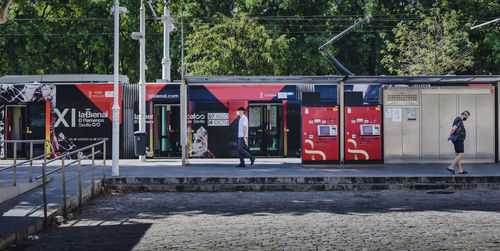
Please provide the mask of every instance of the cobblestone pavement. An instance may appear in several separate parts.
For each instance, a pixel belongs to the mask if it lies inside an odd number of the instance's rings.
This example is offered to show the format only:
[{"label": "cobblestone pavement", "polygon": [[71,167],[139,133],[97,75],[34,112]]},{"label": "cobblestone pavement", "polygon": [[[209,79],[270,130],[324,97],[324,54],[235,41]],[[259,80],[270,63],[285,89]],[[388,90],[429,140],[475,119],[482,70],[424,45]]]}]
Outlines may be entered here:
[{"label": "cobblestone pavement", "polygon": [[500,191],[346,191],[342,192],[268,192],[246,193],[155,193],[111,194],[95,199],[75,220],[40,233],[40,240],[21,243],[18,248],[33,250],[167,250],[175,249],[194,250],[394,250],[500,250]]}]

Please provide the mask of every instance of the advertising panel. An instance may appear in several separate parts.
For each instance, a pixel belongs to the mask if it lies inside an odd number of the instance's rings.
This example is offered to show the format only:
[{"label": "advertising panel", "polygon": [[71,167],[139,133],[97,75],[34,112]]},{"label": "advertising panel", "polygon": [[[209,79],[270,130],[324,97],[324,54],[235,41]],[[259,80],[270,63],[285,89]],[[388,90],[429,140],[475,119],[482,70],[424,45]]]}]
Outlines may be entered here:
[{"label": "advertising panel", "polygon": [[[111,142],[113,114],[112,115],[113,97],[113,84],[77,84],[73,85],[57,85],[57,102],[53,111],[53,115],[51,119],[51,124],[53,125],[52,140],[55,150],[62,154],[97,142],[103,140],[108,140],[107,148],[107,152],[111,154]],[[121,103],[121,85],[120,87],[119,103]],[[120,111],[120,124],[121,122],[121,109]]]},{"label": "advertising panel", "polygon": [[[32,110],[30,106],[44,107],[45,103],[49,103],[51,107],[54,107],[56,102],[56,87],[52,84],[0,84],[0,140],[5,140],[7,135],[6,121],[7,117],[7,112],[6,105],[15,105],[22,104],[28,107],[28,114],[31,114]],[[44,139],[49,135],[44,135],[46,124],[42,121],[37,124],[37,128],[32,127],[31,131],[29,122],[27,128],[19,128],[22,130],[27,130],[30,136],[35,137],[38,139]],[[6,158],[6,147],[5,143],[0,143],[0,159]],[[23,114],[21,119],[28,121],[27,115]],[[34,130],[41,131],[41,133],[32,133]],[[21,138],[25,140],[29,138]],[[37,114],[41,116],[44,114]]]}]

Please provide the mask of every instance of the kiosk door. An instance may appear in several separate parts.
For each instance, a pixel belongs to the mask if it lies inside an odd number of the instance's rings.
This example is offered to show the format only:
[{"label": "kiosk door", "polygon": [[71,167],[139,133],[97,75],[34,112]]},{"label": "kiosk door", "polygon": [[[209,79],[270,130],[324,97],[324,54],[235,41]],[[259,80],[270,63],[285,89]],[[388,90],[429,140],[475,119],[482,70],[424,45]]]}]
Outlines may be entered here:
[{"label": "kiosk door", "polygon": [[177,157],[181,156],[180,135],[180,109],[179,105],[160,105],[154,105],[154,157]]},{"label": "kiosk door", "polygon": [[249,148],[252,153],[259,156],[283,156],[283,136],[282,117],[283,109],[281,104],[249,104],[249,112],[248,116],[249,122]]}]

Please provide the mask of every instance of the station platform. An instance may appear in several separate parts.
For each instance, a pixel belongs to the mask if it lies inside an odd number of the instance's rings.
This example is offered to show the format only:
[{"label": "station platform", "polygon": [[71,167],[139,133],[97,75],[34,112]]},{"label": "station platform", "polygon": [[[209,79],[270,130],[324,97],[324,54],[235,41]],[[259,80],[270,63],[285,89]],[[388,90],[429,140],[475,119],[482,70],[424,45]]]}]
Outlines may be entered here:
[{"label": "station platform", "polygon": [[[401,177],[416,176],[420,177],[431,176],[450,176],[450,173],[445,169],[449,164],[357,164],[335,165],[302,165],[300,158],[257,158],[254,165],[250,166],[248,158],[246,161],[246,168],[238,168],[234,167],[239,163],[239,159],[233,158],[226,159],[189,159],[187,166],[181,166],[181,161],[177,159],[149,159],[142,163],[137,160],[120,160],[120,176],[127,177],[303,177],[340,176],[344,177],[348,176],[361,177]],[[469,172],[468,176],[500,176],[500,164],[477,164],[465,163],[462,167]]]},{"label": "station platform", "polygon": [[[436,190],[477,189],[500,189],[500,164],[463,164],[463,168],[470,173],[463,175],[453,175],[446,170],[447,164],[390,164],[354,165],[303,166],[298,158],[258,158],[252,167],[248,163],[246,168],[237,168],[238,159],[190,159],[188,166],[181,166],[180,159],[148,159],[145,163],[134,160],[120,160],[120,176],[112,176],[111,160],[107,160],[106,176],[103,180],[103,165],[95,167],[95,182],[94,193],[97,197],[101,193],[110,191],[129,192],[155,191],[160,192],[240,192],[263,191],[324,191],[394,189],[419,189]],[[0,204],[0,249],[6,247],[17,240],[23,239],[28,235],[43,229],[42,187],[38,186],[6,202]],[[61,171],[48,176],[53,180],[47,184],[48,213],[50,218],[62,214],[62,192]],[[78,174],[76,165],[66,168],[68,206],[70,211],[78,208]],[[91,199],[91,174],[90,161],[84,159],[82,169],[82,180],[84,203]],[[12,171],[6,171],[0,174],[0,190],[12,185]],[[19,184],[28,182],[28,167],[18,167],[17,178]],[[40,162],[35,162],[33,169],[33,177],[39,176],[41,172]],[[0,167],[8,166],[13,161],[1,160]],[[58,167],[60,163],[54,162],[46,169],[51,170]]]}]

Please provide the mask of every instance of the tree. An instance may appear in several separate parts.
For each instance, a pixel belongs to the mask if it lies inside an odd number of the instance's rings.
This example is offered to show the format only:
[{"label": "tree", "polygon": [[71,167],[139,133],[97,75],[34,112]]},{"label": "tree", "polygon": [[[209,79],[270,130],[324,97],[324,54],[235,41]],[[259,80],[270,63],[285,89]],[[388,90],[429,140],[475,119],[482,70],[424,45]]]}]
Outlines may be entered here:
[{"label": "tree", "polygon": [[236,14],[232,17],[218,17],[219,21],[216,25],[202,24],[194,24],[193,31],[186,38],[186,60],[188,73],[192,75],[274,75],[283,74],[282,70],[284,66],[284,56],[290,40],[283,35],[274,39],[270,37],[270,32],[260,25],[255,21],[245,18],[239,14]]},{"label": "tree", "polygon": [[387,67],[389,71],[401,75],[439,75],[460,73],[473,65],[473,58],[472,53],[476,46],[468,40],[469,35],[460,24],[458,15],[454,10],[444,13],[438,8],[433,8],[430,15],[420,14],[421,21],[402,21],[398,23],[396,28],[393,29],[394,41],[386,40],[387,50],[383,52],[384,56],[381,62]]},{"label": "tree", "polygon": [[9,18],[8,14],[8,10],[10,3],[11,5],[12,0],[4,0],[0,6],[0,24],[4,24],[8,19]]}]

